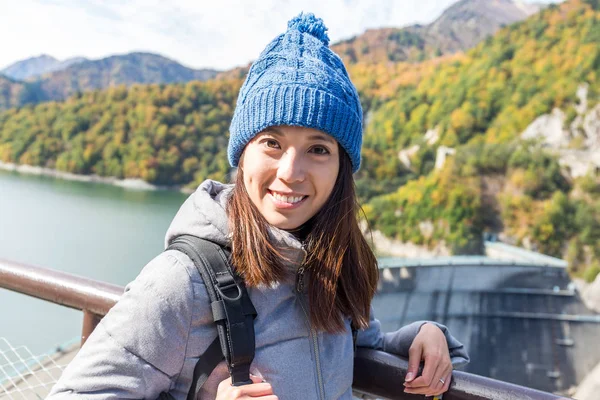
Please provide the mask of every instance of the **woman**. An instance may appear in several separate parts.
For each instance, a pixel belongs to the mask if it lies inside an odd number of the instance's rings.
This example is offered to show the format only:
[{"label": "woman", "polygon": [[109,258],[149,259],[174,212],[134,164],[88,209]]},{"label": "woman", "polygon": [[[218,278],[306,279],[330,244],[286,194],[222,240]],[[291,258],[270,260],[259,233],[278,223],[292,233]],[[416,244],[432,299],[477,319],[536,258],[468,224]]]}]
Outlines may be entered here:
[{"label": "woman", "polygon": [[[468,361],[463,346],[447,332],[445,327],[434,323],[418,322],[384,335],[369,308],[378,280],[377,262],[360,231],[352,173],[359,169],[362,134],[362,112],[358,96],[339,57],[329,49],[324,23],[310,14],[301,14],[289,22],[287,31],[273,40],[254,63],[240,92],[231,126],[228,154],[231,165],[238,168],[234,186],[206,180],[184,203],[167,232],[166,245],[179,235],[192,234],[232,249],[231,265],[243,278],[258,315],[255,320],[256,354],[251,369],[253,384],[232,387],[225,363],[220,363],[201,388],[200,399],[260,398],[265,399],[350,399],[353,370],[353,341],[350,324],[360,328],[356,344],[411,357],[406,385],[406,392],[433,395],[448,390],[453,364]],[[51,392],[50,399],[75,398],[97,399],[130,398],[155,398],[162,392],[168,392],[177,399],[186,399],[196,362],[217,335],[204,282],[188,256],[176,250],[167,250],[152,260],[126,289],[125,294],[94,331]],[[425,361],[423,375],[415,377],[421,360]]]}]

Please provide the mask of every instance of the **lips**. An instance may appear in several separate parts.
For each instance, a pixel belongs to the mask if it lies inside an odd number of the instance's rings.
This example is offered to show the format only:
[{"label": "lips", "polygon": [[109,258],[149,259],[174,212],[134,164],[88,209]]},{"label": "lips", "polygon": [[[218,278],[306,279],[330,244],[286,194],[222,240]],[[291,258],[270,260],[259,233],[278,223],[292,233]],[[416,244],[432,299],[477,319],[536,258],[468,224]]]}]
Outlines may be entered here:
[{"label": "lips", "polygon": [[291,204],[295,204],[299,203],[309,196],[296,193],[283,193],[277,192],[270,190],[268,190],[269,194],[277,201],[283,203]]}]

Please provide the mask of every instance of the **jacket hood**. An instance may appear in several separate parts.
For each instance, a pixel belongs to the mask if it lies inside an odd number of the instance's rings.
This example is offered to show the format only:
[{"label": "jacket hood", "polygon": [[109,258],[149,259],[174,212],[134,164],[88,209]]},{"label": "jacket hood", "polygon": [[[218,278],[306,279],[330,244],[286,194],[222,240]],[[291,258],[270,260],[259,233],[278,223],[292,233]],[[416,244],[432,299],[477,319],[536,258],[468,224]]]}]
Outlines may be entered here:
[{"label": "jacket hood", "polygon": [[[200,184],[196,191],[188,197],[179,210],[168,228],[165,239],[165,249],[175,237],[185,234],[193,235],[213,242],[223,246],[231,246],[231,237],[226,209],[228,201],[234,187],[234,184],[224,184],[211,180],[207,180]],[[270,235],[272,242],[292,264],[298,265],[304,258],[304,251],[301,243],[292,233],[270,226]]]}]

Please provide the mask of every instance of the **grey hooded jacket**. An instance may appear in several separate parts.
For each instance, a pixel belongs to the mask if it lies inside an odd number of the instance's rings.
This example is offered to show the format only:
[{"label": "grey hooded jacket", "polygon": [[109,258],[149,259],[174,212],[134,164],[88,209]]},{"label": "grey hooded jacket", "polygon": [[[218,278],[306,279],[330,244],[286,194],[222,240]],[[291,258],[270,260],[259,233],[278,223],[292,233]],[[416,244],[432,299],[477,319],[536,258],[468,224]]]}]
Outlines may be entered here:
[{"label": "grey hooded jacket", "polygon": [[[186,399],[197,360],[217,335],[205,286],[192,261],[179,251],[170,250],[160,254],[146,265],[137,278],[127,286],[121,299],[102,320],[53,388],[48,399],[155,399],[162,391],[168,391],[177,399]],[[255,323],[256,341],[256,355],[250,371],[271,383],[275,394],[281,399],[350,399],[353,374],[353,342],[348,320],[346,332],[339,334],[317,332],[311,328],[307,315],[306,292],[298,291],[294,279],[271,286],[249,288],[249,295],[258,313]],[[229,239],[225,203],[232,186],[206,180],[183,204],[168,230],[165,243],[182,234],[191,234],[225,245]],[[371,315],[370,327],[358,334],[358,345],[382,350],[407,357],[409,348],[424,321],[412,323],[393,333],[381,333],[379,322]],[[286,266],[295,271],[305,257],[299,241],[287,232],[272,227],[273,242],[293,260]],[[200,399],[215,399],[218,383],[229,377],[226,365],[223,361],[213,372],[201,390]],[[437,324],[445,334],[453,363],[459,365],[468,362],[468,357],[462,344],[450,335],[445,326]]]}]

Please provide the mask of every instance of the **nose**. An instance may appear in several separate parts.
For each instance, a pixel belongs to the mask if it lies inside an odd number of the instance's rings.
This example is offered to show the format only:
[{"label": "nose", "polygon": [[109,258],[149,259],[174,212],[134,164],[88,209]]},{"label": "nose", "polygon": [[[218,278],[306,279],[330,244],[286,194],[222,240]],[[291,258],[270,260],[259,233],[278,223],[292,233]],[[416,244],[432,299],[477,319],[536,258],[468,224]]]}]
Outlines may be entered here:
[{"label": "nose", "polygon": [[277,173],[277,177],[281,180],[289,183],[305,181],[305,170],[304,161],[302,155],[295,151],[290,149],[280,158]]}]

